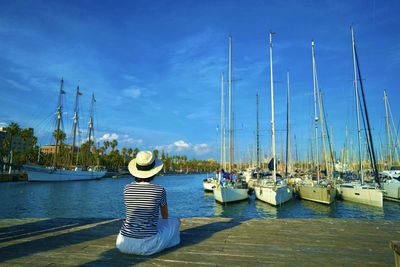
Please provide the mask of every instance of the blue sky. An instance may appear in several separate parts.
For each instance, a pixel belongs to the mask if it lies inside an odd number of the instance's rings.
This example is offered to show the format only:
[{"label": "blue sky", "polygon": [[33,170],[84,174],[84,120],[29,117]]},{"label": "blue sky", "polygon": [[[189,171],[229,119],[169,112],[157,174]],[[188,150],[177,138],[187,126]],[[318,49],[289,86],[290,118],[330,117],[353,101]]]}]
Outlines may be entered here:
[{"label": "blue sky", "polygon": [[312,135],[313,115],[311,60],[311,39],[315,40],[319,85],[322,90],[329,124],[334,130],[334,147],[341,150],[345,141],[345,125],[353,138],[356,123],[354,99],[350,25],[355,26],[357,46],[375,141],[385,140],[383,90],[387,90],[396,126],[399,120],[397,102],[399,98],[400,48],[400,3],[396,1],[366,1],[151,1],[2,1],[0,12],[0,125],[15,121],[24,127],[34,127],[42,145],[51,142],[50,136],[60,79],[65,78],[65,132],[70,133],[75,88],[79,84],[83,95],[80,100],[82,140],[86,135],[90,97],[93,91],[96,96],[96,137],[98,141],[116,137],[121,147],[148,149],[161,148],[175,154],[181,153],[198,158],[218,157],[219,136],[220,74],[227,74],[228,35],[232,33],[233,47],[234,104],[238,158],[242,158],[255,142],[255,93],[260,95],[260,120],[262,149],[266,154],[270,148],[270,111],[268,33],[274,30],[274,66],[277,148],[280,153],[285,140],[286,108],[286,71],[291,75],[292,131],[296,136],[299,154],[304,156],[309,148]]}]

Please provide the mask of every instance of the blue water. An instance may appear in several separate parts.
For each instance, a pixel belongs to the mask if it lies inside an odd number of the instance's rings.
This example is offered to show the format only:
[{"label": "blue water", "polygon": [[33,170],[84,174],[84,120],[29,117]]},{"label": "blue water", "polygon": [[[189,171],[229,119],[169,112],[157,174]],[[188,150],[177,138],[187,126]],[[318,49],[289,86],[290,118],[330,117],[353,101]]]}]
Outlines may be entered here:
[{"label": "blue water", "polygon": [[[165,187],[167,191],[167,196],[170,215],[174,217],[226,217],[247,219],[256,218],[318,218],[325,217],[400,220],[400,203],[384,201],[384,208],[378,208],[355,203],[338,201],[329,206],[308,201],[295,199],[279,207],[273,207],[252,197],[247,201],[225,205],[218,204],[214,200],[212,193],[204,193],[202,185],[203,175],[181,175],[179,176],[171,176],[157,177],[153,182]],[[126,184],[132,182],[132,178],[128,178],[111,179],[111,178],[89,181],[77,181],[53,183],[49,182],[13,182],[0,184],[0,218],[40,217],[53,218],[58,217],[71,218],[82,217],[105,218],[124,217],[123,189]]]}]

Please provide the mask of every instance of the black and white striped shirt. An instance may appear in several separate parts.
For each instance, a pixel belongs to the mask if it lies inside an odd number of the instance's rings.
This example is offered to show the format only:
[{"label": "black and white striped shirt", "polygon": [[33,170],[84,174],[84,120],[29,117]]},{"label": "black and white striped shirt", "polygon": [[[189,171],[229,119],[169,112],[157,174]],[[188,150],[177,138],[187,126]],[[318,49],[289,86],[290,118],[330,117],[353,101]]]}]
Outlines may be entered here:
[{"label": "black and white striped shirt", "polygon": [[126,185],[124,191],[124,199],[126,210],[126,217],[120,231],[123,236],[140,239],[146,238],[155,235],[157,232],[157,226],[159,218],[159,213],[160,207],[167,205],[166,192],[164,188],[158,185],[147,183],[131,183]]}]

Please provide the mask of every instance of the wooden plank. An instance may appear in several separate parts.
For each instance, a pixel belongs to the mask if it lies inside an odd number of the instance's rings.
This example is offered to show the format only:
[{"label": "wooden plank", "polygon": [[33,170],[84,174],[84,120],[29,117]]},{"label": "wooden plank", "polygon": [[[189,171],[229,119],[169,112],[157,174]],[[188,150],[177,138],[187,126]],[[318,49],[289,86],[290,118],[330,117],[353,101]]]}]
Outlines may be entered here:
[{"label": "wooden plank", "polygon": [[394,266],[393,252],[388,245],[389,240],[400,239],[400,226],[399,222],[380,220],[374,221],[324,218],[320,219],[260,219],[244,220],[225,218],[191,218],[182,220],[181,235],[181,245],[151,256],[124,255],[115,248],[115,240],[121,224],[121,219],[58,219],[10,219],[0,220],[0,260],[4,266],[30,266],[34,265],[61,266],[81,265],[88,266],[156,266],[314,266]]}]

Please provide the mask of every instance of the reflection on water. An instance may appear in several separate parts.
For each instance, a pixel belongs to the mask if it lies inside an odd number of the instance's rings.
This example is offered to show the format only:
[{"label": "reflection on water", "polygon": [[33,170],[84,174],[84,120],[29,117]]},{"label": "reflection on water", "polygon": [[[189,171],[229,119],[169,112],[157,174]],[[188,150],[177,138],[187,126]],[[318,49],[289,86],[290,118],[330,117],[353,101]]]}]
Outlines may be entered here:
[{"label": "reflection on water", "polygon": [[[253,218],[320,218],[326,217],[400,220],[400,203],[385,201],[383,209],[351,202],[337,201],[330,205],[326,205],[304,200],[294,199],[280,206],[276,207],[255,199],[254,195],[247,200],[235,203],[221,204],[215,202],[213,193],[204,192],[202,185],[203,175],[182,175],[178,176],[171,176],[157,177],[153,182],[165,187],[167,191],[167,199],[171,217],[227,217],[248,219]],[[2,200],[0,207],[0,217],[46,217],[50,218],[61,217],[67,218],[80,217],[107,218],[125,217],[125,210],[123,199],[123,187],[134,180],[130,177],[115,179],[105,179],[89,181],[75,181],[54,183],[48,182],[36,182],[0,183],[0,193]]]},{"label": "reflection on water", "polygon": [[259,200],[255,200],[254,203],[257,213],[262,214],[262,217],[271,218],[277,218],[278,210],[281,207],[275,207]]},{"label": "reflection on water", "polygon": [[215,202],[214,205],[214,216],[219,217],[241,218],[249,218],[249,216],[252,212],[251,204],[250,206],[249,204],[249,200],[242,200],[244,201],[223,204]]},{"label": "reflection on water", "polygon": [[330,215],[335,208],[336,204],[334,201],[331,205],[324,204],[306,200],[301,200],[301,204],[304,209],[318,217],[330,217]]}]

